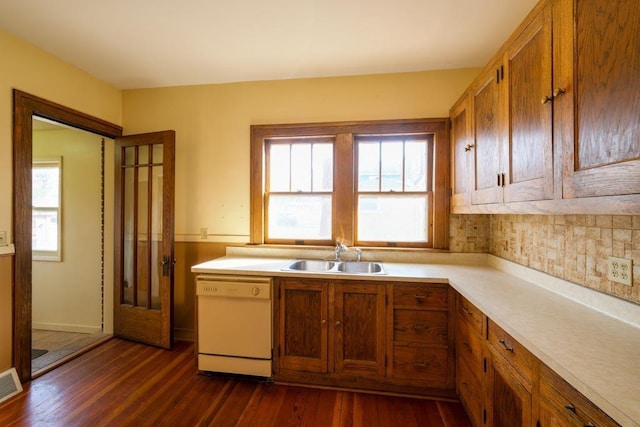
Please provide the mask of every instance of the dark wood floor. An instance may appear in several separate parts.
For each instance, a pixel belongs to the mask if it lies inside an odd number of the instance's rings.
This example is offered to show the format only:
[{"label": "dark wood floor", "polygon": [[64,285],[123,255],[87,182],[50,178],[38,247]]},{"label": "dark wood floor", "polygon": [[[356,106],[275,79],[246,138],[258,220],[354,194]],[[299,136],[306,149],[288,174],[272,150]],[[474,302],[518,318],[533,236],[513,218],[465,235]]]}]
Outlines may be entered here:
[{"label": "dark wood floor", "polygon": [[219,375],[201,375],[196,372],[192,343],[178,342],[171,352],[121,340],[114,339],[25,385],[25,392],[0,405],[0,426],[252,426],[403,426],[469,426],[469,422],[459,403],[455,403],[279,385]]}]

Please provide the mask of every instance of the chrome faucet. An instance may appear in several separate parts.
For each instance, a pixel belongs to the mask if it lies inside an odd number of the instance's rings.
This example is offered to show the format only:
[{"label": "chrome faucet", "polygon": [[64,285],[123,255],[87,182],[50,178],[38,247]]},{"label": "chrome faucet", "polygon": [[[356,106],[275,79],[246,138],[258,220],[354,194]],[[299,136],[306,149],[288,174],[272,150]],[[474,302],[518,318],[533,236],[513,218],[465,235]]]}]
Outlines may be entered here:
[{"label": "chrome faucet", "polygon": [[359,262],[361,261],[362,251],[362,249],[357,247],[354,249],[356,253],[356,261]]},{"label": "chrome faucet", "polygon": [[348,247],[345,245],[339,242],[336,242],[335,253],[335,260],[339,261],[343,260],[341,258],[343,252],[344,252],[348,251]]}]

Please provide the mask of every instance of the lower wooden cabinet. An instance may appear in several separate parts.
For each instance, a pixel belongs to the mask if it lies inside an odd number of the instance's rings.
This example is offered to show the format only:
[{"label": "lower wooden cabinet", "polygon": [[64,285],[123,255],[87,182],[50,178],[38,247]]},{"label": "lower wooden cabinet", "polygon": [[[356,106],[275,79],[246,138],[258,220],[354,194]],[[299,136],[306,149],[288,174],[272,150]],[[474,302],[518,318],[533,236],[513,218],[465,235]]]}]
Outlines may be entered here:
[{"label": "lower wooden cabinet", "polygon": [[524,384],[519,375],[507,361],[495,353],[491,353],[488,359],[487,378],[486,425],[497,427],[532,427],[532,399],[531,388]]},{"label": "lower wooden cabinet", "polygon": [[274,380],[357,389],[363,389],[447,397],[454,397],[455,364],[453,354],[453,325],[450,314],[456,293],[446,284],[431,284],[368,282],[362,281],[279,278],[276,282],[276,301],[274,315],[276,346],[274,353]]},{"label": "lower wooden cabinet", "polygon": [[540,406],[539,415],[540,427],[577,426],[575,427],[591,426],[606,427],[619,425],[557,374],[545,365],[542,365],[540,371]]}]

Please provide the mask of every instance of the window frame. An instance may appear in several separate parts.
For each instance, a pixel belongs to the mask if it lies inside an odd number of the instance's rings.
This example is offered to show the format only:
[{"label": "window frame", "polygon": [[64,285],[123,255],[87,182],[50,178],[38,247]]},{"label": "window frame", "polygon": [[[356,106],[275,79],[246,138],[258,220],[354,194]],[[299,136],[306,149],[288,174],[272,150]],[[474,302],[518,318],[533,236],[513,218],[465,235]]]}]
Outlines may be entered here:
[{"label": "window frame", "polygon": [[32,257],[33,261],[45,261],[62,262],[62,210],[63,172],[62,157],[53,157],[51,158],[36,158],[32,160],[32,173],[35,168],[42,167],[50,167],[55,166],[58,170],[58,198],[57,207],[42,207],[32,206],[32,223],[35,212],[56,212],[57,216],[57,250],[53,251],[47,250],[36,250],[35,247],[32,251]]},{"label": "window frame", "polygon": [[442,249],[448,249],[449,185],[449,118],[425,118],[420,119],[386,120],[268,125],[252,125],[250,129],[251,133],[250,158],[250,244],[265,244],[266,216],[265,198],[266,164],[265,146],[267,140],[277,138],[330,137],[334,138],[334,187],[332,241],[281,241],[268,243],[287,245],[333,245],[337,240],[351,246],[355,243],[356,233],[356,167],[355,136],[421,133],[433,134],[434,158],[432,201],[428,217],[432,233],[428,243],[394,245],[386,242],[376,242],[375,247],[384,247]]}]

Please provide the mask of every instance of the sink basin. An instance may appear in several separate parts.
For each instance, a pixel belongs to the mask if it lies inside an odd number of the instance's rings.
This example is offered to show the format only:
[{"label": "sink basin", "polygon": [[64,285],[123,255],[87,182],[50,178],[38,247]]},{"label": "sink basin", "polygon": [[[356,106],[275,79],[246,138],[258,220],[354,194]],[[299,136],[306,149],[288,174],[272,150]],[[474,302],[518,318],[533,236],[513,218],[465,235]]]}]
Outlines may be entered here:
[{"label": "sink basin", "polygon": [[366,262],[348,261],[344,261],[346,262],[338,263],[337,270],[341,272],[355,274],[386,274],[386,273],[381,262]]},{"label": "sink basin", "polygon": [[381,262],[337,261],[318,260],[310,259],[296,260],[282,269],[288,271],[295,271],[317,273],[334,273],[357,274],[387,274]]},{"label": "sink basin", "polygon": [[284,269],[290,270],[312,272],[327,272],[333,269],[336,263],[334,261],[316,260],[297,260],[290,264]]}]

